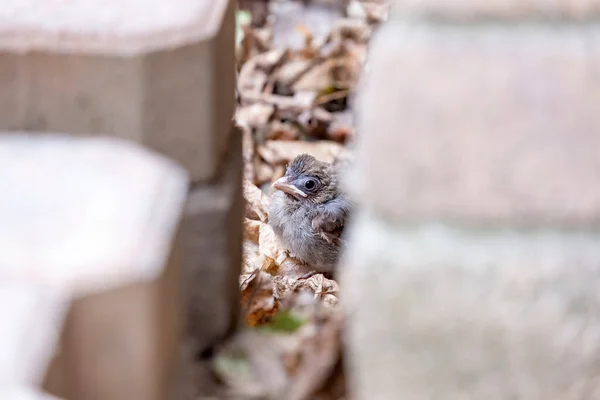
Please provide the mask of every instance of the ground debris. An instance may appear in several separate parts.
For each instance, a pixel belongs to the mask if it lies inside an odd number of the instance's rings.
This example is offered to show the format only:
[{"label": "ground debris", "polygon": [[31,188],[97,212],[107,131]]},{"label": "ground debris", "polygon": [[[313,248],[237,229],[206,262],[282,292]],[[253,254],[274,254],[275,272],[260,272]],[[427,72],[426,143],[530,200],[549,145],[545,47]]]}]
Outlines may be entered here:
[{"label": "ground debris", "polygon": [[243,188],[246,205],[244,222],[243,267],[240,277],[240,298],[245,327],[219,350],[213,360],[213,371],[221,385],[223,398],[240,399],[340,400],[347,398],[343,364],[342,340],[343,318],[340,305],[340,287],[336,281],[319,274],[305,277],[314,269],[296,259],[283,248],[268,222],[269,195],[271,183],[284,175],[286,166],[296,155],[306,152],[323,161],[343,164],[353,159],[349,147],[355,135],[350,105],[365,61],[368,41],[375,27],[387,18],[387,4],[378,0],[247,0],[241,1],[238,22],[238,69],[236,122],[243,134],[245,170]]}]

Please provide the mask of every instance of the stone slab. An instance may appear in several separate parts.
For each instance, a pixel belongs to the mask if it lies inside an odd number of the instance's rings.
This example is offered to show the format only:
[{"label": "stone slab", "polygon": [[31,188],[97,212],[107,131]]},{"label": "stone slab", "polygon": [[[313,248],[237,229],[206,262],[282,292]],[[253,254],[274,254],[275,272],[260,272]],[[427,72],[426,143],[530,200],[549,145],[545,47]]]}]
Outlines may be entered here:
[{"label": "stone slab", "polygon": [[243,163],[241,145],[241,133],[234,127],[232,134],[233,143],[229,150],[227,159],[217,180],[212,183],[192,186],[184,212],[184,218],[182,224],[183,252],[183,286],[188,303],[187,331],[191,340],[191,351],[201,352],[214,345],[237,326],[239,306],[239,276],[241,267],[242,247],[242,225],[244,206],[241,183],[243,170]]},{"label": "stone slab", "polygon": [[176,160],[189,170],[194,181],[208,180],[215,175],[228,141],[235,104],[235,2],[229,0],[123,1],[80,0],[73,2],[49,2],[41,0],[6,0],[0,13],[0,129],[36,131],[57,131],[74,134],[116,136],[135,140]]},{"label": "stone slab", "polygon": [[[42,287],[31,282],[16,281],[2,277],[0,281],[0,314],[3,322],[0,328],[0,391],[7,386],[39,387],[43,380],[58,343],[64,320],[70,305],[70,300],[68,296],[60,291]],[[0,398],[9,399],[9,397],[4,397],[0,393]]]},{"label": "stone slab", "polygon": [[554,225],[596,228],[600,222],[600,151],[600,58],[600,27],[587,25],[549,24],[514,26],[493,25],[471,26],[393,21],[381,28],[374,38],[356,106],[359,135],[357,139],[357,174],[354,186],[364,204],[399,221],[443,220],[471,224],[500,224],[529,226]]},{"label": "stone slab", "polygon": [[[0,192],[4,193],[0,207],[0,290],[6,323],[0,330],[0,345],[9,349],[0,353],[0,379],[8,386],[36,387],[45,380],[52,392],[66,399],[164,399],[169,383],[170,370],[178,355],[181,307],[178,303],[180,279],[175,237],[188,190],[188,173],[174,162],[137,144],[120,139],[100,138],[85,139],[63,134],[11,133],[0,133]],[[56,343],[60,343],[57,357],[55,357]],[[66,315],[66,327],[60,329]]]},{"label": "stone slab", "polygon": [[67,400],[91,399],[122,400],[138,399],[163,400],[172,397],[179,358],[179,348],[182,338],[182,326],[184,314],[180,288],[180,259],[176,247],[162,274],[156,280],[121,287],[108,291],[75,299],[66,321],[57,355],[46,374],[45,386],[48,392]]},{"label": "stone slab", "polygon": [[416,17],[440,20],[469,21],[484,20],[529,20],[534,19],[588,21],[596,20],[600,15],[600,1],[596,0],[490,0],[483,1],[474,0],[393,0],[392,17]]},{"label": "stone slab", "polygon": [[448,400],[481,399],[575,400],[600,398],[599,368],[600,362],[600,268],[600,237],[597,233],[567,232],[540,229],[528,232],[513,230],[473,230],[437,224],[402,226],[363,211],[352,228],[347,267],[342,271],[341,284],[348,313],[346,340],[351,355],[347,358],[353,397],[357,399],[382,400],[397,399],[400,392],[405,399],[443,399]]}]

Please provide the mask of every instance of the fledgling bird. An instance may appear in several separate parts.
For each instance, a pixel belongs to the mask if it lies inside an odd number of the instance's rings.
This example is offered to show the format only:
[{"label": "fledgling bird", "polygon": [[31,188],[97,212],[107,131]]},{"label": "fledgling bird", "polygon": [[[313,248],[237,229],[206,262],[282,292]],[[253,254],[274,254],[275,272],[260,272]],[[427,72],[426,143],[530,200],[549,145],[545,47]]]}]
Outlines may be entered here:
[{"label": "fledgling bird", "polygon": [[351,201],[340,185],[340,172],[337,166],[318,160],[307,154],[301,154],[289,163],[284,176],[272,184],[274,191],[269,209],[269,221],[275,233],[291,255],[312,267],[315,271],[327,274],[333,274],[341,252],[345,247],[343,232],[352,211]]}]

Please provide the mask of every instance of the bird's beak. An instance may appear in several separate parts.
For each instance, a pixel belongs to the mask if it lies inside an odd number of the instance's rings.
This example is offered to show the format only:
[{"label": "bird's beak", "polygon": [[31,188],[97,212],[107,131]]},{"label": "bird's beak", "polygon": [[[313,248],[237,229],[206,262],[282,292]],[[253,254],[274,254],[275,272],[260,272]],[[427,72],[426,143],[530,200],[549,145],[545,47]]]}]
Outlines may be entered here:
[{"label": "bird's beak", "polygon": [[307,197],[307,194],[288,182],[288,178],[284,176],[273,183],[272,186],[274,189],[279,190],[285,193],[295,196]]}]

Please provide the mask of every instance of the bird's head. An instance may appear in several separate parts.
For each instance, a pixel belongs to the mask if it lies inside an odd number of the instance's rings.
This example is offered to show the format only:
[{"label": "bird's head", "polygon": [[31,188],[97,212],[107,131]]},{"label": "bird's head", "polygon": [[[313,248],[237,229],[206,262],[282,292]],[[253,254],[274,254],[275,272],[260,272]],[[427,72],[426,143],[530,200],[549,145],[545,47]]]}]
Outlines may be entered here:
[{"label": "bird's head", "polygon": [[306,154],[301,154],[296,157],[288,164],[285,175],[273,183],[272,187],[286,194],[291,199],[302,202],[323,203],[335,197],[337,193],[338,180],[336,172],[331,164],[317,160],[313,156]]}]

